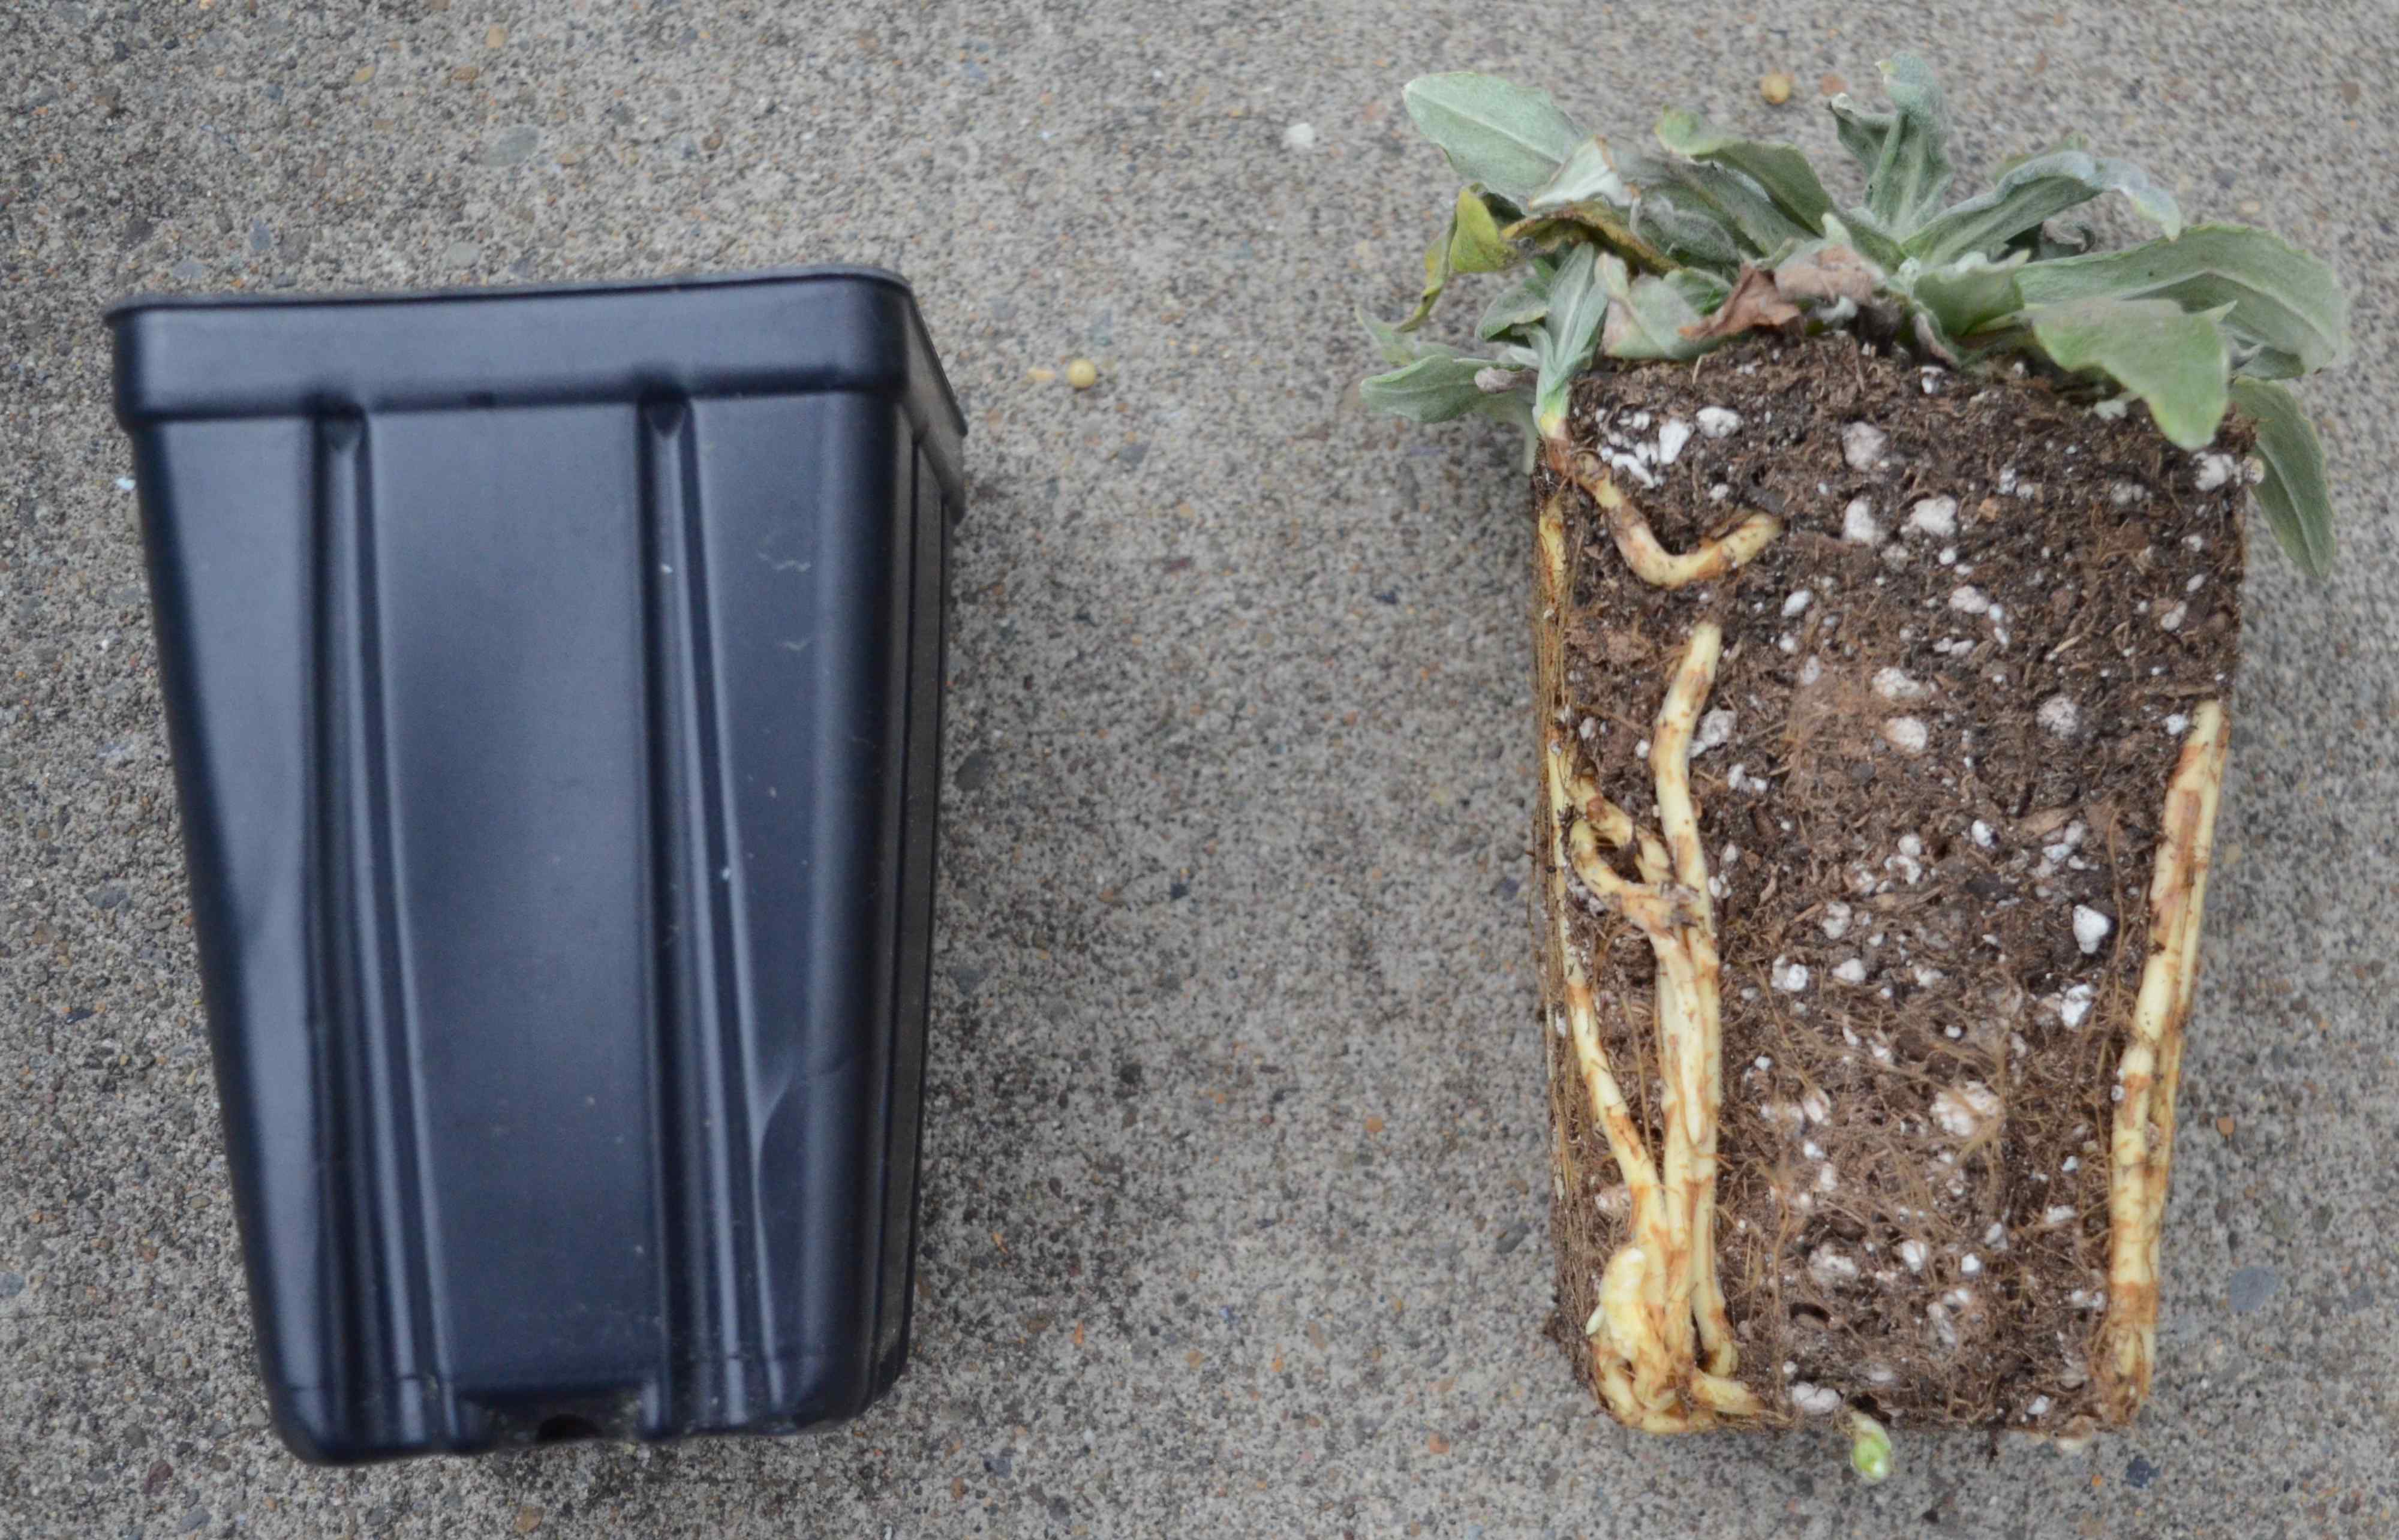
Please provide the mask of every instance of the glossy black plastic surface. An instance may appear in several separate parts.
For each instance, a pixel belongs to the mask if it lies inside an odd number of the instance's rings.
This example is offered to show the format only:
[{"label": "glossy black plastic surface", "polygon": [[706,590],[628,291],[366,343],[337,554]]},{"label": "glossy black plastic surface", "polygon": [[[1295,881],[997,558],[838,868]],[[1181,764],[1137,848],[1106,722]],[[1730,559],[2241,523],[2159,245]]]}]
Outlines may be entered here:
[{"label": "glossy black plastic surface", "polygon": [[947,526],[961,506],[960,421],[904,284],[845,268],[697,282],[336,300],[132,302],[115,310],[119,417],[133,439],[206,997],[262,1361],[281,1433],[306,1458],[341,1462],[576,1436],[787,1430],[859,1412],[898,1374],[907,1348],[932,895]]}]

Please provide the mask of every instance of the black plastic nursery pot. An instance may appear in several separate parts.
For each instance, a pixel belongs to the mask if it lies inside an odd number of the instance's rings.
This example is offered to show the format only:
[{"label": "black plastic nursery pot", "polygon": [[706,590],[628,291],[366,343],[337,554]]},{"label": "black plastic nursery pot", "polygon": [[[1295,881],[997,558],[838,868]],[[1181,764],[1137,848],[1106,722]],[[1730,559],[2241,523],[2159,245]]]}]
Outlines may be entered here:
[{"label": "black plastic nursery pot", "polygon": [[264,1373],[280,1433],[306,1459],[343,1462],[577,1437],[784,1431],[856,1414],[893,1382],[907,1355],[932,909],[947,528],[962,507],[961,420],[905,284],[887,273],[847,267],[711,280],[330,299],[135,300],[114,309],[119,419],[132,438],[206,1003]]}]

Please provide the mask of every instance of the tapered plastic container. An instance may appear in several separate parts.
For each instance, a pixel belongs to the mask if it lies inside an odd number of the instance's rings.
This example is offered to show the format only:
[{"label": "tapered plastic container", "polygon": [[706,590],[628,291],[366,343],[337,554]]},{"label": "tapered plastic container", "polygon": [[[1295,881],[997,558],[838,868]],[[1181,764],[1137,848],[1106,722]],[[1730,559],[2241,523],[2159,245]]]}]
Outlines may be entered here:
[{"label": "tapered plastic container", "polygon": [[114,310],[119,417],[133,440],[204,988],[264,1372],[284,1439],[306,1459],[343,1462],[571,1437],[786,1431],[858,1413],[894,1380],[907,1353],[934,865],[946,530],[962,505],[961,422],[904,283],[871,269],[826,269],[725,280],[313,300],[132,301]]}]

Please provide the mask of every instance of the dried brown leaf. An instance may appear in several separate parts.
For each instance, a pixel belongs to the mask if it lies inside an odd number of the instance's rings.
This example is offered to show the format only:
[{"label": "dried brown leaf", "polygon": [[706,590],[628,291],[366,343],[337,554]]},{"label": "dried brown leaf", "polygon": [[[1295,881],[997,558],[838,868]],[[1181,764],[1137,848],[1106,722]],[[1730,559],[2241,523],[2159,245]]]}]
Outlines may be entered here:
[{"label": "dried brown leaf", "polygon": [[1779,292],[1787,299],[1835,302],[1845,297],[1863,304],[1874,297],[1874,274],[1863,257],[1848,247],[1833,245],[1786,262],[1773,274]]},{"label": "dried brown leaf", "polygon": [[1753,328],[1779,326],[1799,318],[1802,312],[1780,294],[1774,274],[1759,267],[1746,266],[1729,294],[1715,313],[1697,325],[1680,328],[1681,336],[1696,340],[1714,340],[1734,335]]}]

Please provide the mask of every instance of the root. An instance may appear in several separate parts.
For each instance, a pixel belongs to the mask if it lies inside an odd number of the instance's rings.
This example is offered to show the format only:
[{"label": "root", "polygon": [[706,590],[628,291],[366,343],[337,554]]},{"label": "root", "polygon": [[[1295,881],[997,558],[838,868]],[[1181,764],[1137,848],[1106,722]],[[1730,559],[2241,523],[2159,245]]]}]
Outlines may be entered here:
[{"label": "root", "polygon": [[1597,457],[1586,452],[1568,455],[1555,449],[1550,456],[1552,468],[1593,499],[1601,509],[1620,555],[1636,575],[1657,588],[1676,588],[1727,574],[1755,558],[1782,532],[1779,521],[1763,512],[1751,512],[1728,532],[1679,555],[1666,551],[1642,513],[1608,476]]},{"label": "root", "polygon": [[2118,1076],[2122,1092],[2111,1131],[2109,1293],[2094,1361],[2100,1398],[2111,1420],[2129,1420],[2148,1393],[2153,1371],[2158,1305],[2157,1262],[2175,1128],[2174,1107],[2186,1026],[2195,999],[2203,899],[2230,738],[2222,703],[2209,700],[2193,711],[2192,727],[2167,789],[2161,843],[2150,894],[2150,945]]},{"label": "root", "polygon": [[[1721,1097],[1719,976],[1705,857],[1687,771],[1691,745],[1721,650],[1721,630],[1711,621],[1695,628],[1656,722],[1651,763],[1664,836],[1641,829],[1577,766],[1574,740],[1553,725],[1543,734],[1544,777],[1551,814],[1551,900],[1568,1030],[1590,1102],[1631,1198],[1628,1238],[1604,1269],[1599,1305],[1586,1326],[1602,1396],[1620,1421],[1647,1431],[1667,1432],[1704,1428],[1724,1418],[1759,1418],[1766,1408],[1732,1376],[1739,1362],[1715,1269],[1713,1232],[1717,1116]],[[1572,937],[1570,874],[1593,899],[1634,926],[1650,942],[1657,965],[1656,1026],[1663,1106],[1662,1169],[1654,1162],[1602,1045],[1588,974]],[[1540,649],[1542,696],[1552,722],[1564,704],[1561,635],[1571,586],[1561,496],[1543,507],[1538,526],[1541,588],[1552,617]],[[1603,848],[1633,852],[1638,882],[1616,871]]]}]

